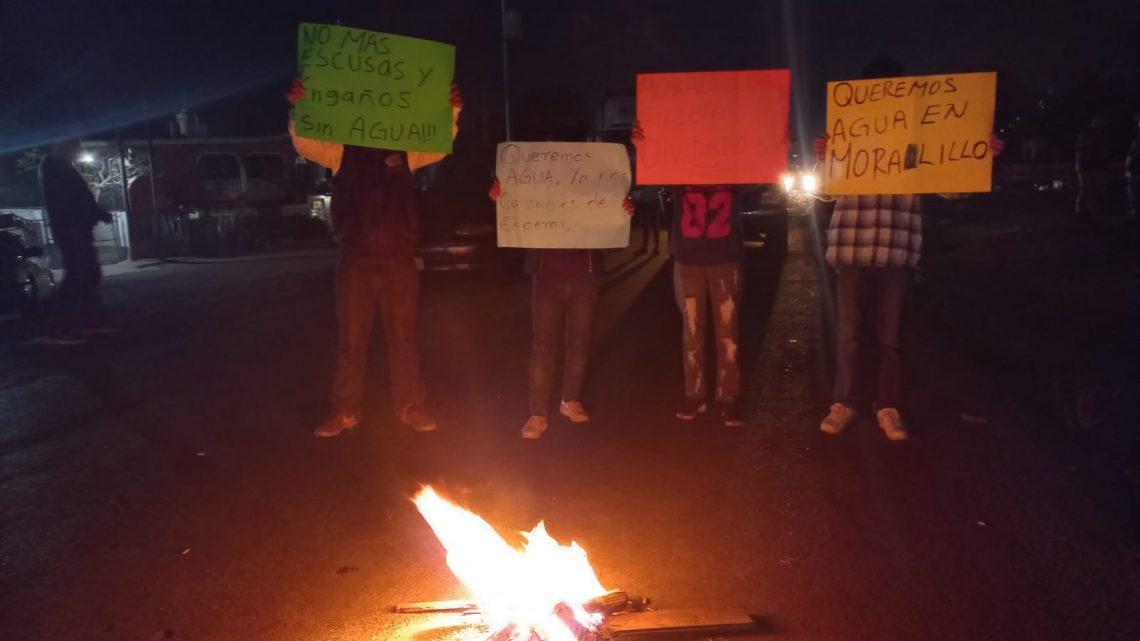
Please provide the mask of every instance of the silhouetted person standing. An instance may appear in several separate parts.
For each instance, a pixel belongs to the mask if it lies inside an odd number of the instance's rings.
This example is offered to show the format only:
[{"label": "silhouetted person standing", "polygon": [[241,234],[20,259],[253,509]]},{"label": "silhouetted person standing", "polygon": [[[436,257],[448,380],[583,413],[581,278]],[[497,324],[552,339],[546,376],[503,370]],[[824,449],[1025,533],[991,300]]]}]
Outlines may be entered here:
[{"label": "silhouetted person standing", "polygon": [[[667,205],[667,195],[665,190],[661,188],[641,187],[636,192],[636,197],[634,201],[636,208],[635,218],[639,219],[642,229],[642,240],[640,248],[634,252],[638,257],[648,253],[655,256],[659,254],[661,219]],[[652,243],[652,250],[648,249]]]},{"label": "silhouetted person standing", "polygon": [[1109,176],[1109,159],[1107,121],[1103,116],[1094,117],[1089,126],[1078,137],[1076,145],[1076,169],[1078,176],[1079,188],[1076,206],[1076,214],[1079,221],[1088,221],[1092,216],[1102,213]]},{"label": "silhouetted person standing", "polygon": [[81,148],[79,139],[58,141],[39,165],[39,177],[44,203],[54,242],[62,255],[64,275],[55,312],[51,320],[47,341],[59,344],[74,344],[83,342],[83,334],[112,331],[105,323],[105,312],[100,294],[101,270],[94,247],[93,228],[99,222],[112,223],[112,216],[99,206],[84,180],[75,167]]}]

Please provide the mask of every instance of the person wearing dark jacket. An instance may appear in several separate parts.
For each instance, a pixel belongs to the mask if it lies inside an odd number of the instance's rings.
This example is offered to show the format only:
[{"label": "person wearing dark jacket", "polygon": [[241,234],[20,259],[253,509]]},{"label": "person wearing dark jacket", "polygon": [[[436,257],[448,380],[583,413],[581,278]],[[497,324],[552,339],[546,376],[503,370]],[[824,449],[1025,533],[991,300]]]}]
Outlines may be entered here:
[{"label": "person wearing dark jacket", "polygon": [[[559,413],[574,423],[586,423],[591,419],[582,404],[580,394],[585,374],[595,307],[599,293],[599,279],[603,271],[603,258],[600,251],[587,249],[532,249],[527,255],[527,268],[532,277],[532,345],[529,367],[529,418],[520,432],[524,439],[538,439],[548,427],[548,408],[560,342],[563,348],[563,384]],[[489,191],[490,198],[497,201],[501,195],[501,187],[497,179]],[[632,201],[627,197],[622,206],[630,216],[635,211]]]},{"label": "person wearing dark jacket", "polygon": [[[320,141],[299,136],[292,122],[289,129],[299,154],[333,171],[331,219],[340,247],[337,281],[339,347],[331,400],[334,408],[314,433],[318,437],[333,437],[358,425],[363,401],[368,346],[377,320],[382,322],[386,338],[392,397],[398,419],[419,432],[436,430],[438,424],[428,411],[425,391],[419,379],[419,359],[416,341],[416,321],[419,291],[419,277],[415,257],[417,226],[414,202],[413,171],[444,158],[447,154],[397,151]],[[451,99],[453,110],[453,137],[462,103],[457,88],[453,88]],[[294,104],[304,98],[304,88],[298,78],[288,99]]]},{"label": "person wearing dark jacket", "polygon": [[44,202],[54,241],[63,259],[64,277],[60,289],[59,298],[48,335],[48,341],[63,344],[73,344],[83,342],[81,334],[111,330],[105,323],[105,312],[100,294],[101,270],[93,244],[93,227],[100,222],[112,223],[112,216],[98,205],[86,182],[74,166],[81,149],[80,140],[73,139],[57,142],[39,165],[39,178]]},{"label": "person wearing dark jacket", "polygon": [[[708,410],[709,387],[713,389],[722,422],[730,428],[744,425],[739,408],[741,380],[738,358],[739,328],[739,311],[743,288],[742,279],[743,238],[739,198],[744,187],[729,185],[684,185],[673,189],[674,210],[669,238],[670,255],[674,263],[674,291],[682,320],[684,396],[675,416],[682,420],[692,420]],[[716,339],[716,365],[715,384],[710,385],[705,370],[706,337],[711,311],[712,330]],[[639,122],[634,122],[631,138],[632,143],[639,148],[646,140],[646,133]]]}]

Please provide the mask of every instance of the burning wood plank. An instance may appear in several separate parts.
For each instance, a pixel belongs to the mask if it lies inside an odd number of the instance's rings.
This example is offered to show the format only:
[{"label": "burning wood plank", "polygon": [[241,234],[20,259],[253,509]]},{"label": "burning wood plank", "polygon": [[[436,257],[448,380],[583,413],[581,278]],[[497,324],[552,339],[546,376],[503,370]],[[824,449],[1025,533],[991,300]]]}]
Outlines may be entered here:
[{"label": "burning wood plank", "polygon": [[[479,606],[475,602],[466,600],[438,600],[436,601],[413,602],[398,604],[393,608],[393,612],[410,614],[423,613],[479,613]],[[588,601],[584,606],[586,610],[606,614],[613,614],[626,608],[630,601],[630,597],[624,592],[620,590],[611,590],[605,594]]]},{"label": "burning wood plank", "polygon": [[755,629],[754,620],[747,613],[688,609],[677,609],[627,613],[614,615],[608,618],[603,626],[602,633],[607,638],[616,639],[627,638],[655,633],[676,633],[709,634],[744,632]]},{"label": "burning wood plank", "polygon": [[[491,639],[533,639],[567,641],[592,637],[608,615],[625,609],[631,602],[627,594],[604,588],[590,564],[585,551],[575,542],[563,545],[550,536],[541,520],[531,531],[520,533],[524,543],[520,549],[511,545],[484,519],[439,495],[429,486],[423,486],[412,500],[446,551],[446,563],[453,573],[473,595],[480,615],[491,632]],[[428,612],[452,611],[473,612],[464,604],[407,604],[398,610]]]},{"label": "burning wood plank", "polygon": [[460,612],[476,612],[479,608],[474,602],[462,600],[442,600],[438,601],[416,602],[397,604],[394,609],[395,613],[437,613]]}]

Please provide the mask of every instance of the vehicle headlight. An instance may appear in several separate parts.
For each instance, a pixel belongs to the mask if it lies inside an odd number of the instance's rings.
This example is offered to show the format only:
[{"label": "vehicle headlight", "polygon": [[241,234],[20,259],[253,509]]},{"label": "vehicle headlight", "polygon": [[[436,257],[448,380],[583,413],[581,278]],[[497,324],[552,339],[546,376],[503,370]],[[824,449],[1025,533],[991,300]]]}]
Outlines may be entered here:
[{"label": "vehicle headlight", "polygon": [[793,191],[795,183],[795,177],[789,174],[784,174],[782,177],[782,184],[784,189],[789,193]]},{"label": "vehicle headlight", "polygon": [[802,185],[805,192],[812,193],[816,193],[818,186],[817,178],[811,174],[805,174],[802,178]]}]

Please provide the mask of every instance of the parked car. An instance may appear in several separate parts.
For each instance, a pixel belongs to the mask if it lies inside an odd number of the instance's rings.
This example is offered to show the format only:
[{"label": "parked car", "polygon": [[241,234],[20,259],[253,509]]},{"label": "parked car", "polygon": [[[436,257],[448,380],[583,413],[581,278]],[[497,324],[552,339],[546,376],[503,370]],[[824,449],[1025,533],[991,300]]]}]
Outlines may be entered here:
[{"label": "parked car", "polygon": [[11,230],[0,230],[0,313],[18,312],[32,318],[43,315],[47,303],[54,294],[56,285],[51,271],[43,263],[44,250],[39,246],[26,246],[21,237]]},{"label": "parked car", "polygon": [[744,245],[746,252],[753,253],[758,250],[783,252],[787,247],[788,229],[788,193],[776,184],[764,184],[745,191],[741,197],[741,216]]},{"label": "parked car", "polygon": [[[497,249],[496,214],[495,205],[486,193],[493,179],[489,166],[494,154],[488,152],[481,156],[476,154],[452,155],[415,173],[415,200],[420,239],[416,249],[417,263],[423,271],[462,271],[482,269],[501,269],[513,262],[522,262],[511,251]],[[309,219],[321,222],[329,228],[331,241],[335,244],[338,240],[331,234],[332,189],[325,188],[308,196]]]},{"label": "parked car", "polygon": [[498,248],[494,203],[487,197],[485,189],[475,190],[468,189],[459,191],[429,190],[417,192],[417,203],[420,240],[415,253],[423,269],[433,271],[463,271],[496,266],[502,257]]},{"label": "parked car", "polygon": [[511,252],[497,249],[496,206],[486,195],[492,180],[493,146],[454,154],[418,172],[416,198],[420,236],[417,256],[425,270],[445,271],[499,268]]}]

